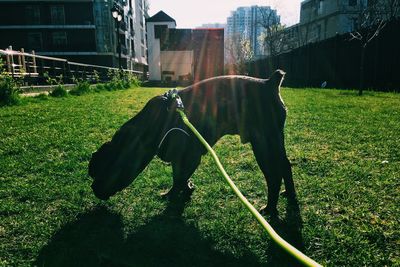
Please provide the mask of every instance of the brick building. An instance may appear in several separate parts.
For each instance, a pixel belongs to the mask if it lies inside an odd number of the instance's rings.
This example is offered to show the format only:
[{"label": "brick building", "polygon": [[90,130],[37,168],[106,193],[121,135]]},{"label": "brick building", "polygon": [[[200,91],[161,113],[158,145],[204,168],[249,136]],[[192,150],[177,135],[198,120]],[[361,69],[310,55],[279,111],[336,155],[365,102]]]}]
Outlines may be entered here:
[{"label": "brick building", "polygon": [[15,51],[23,47],[26,52],[33,50],[40,55],[59,57],[78,62],[109,66],[118,66],[117,28],[111,13],[111,9],[116,6],[122,11],[122,18],[118,35],[121,41],[122,67],[132,69],[141,69],[147,65],[146,52],[144,17],[144,0],[65,0],[61,1],[51,0],[42,1],[22,0],[0,0],[0,48],[4,49],[11,45]]}]

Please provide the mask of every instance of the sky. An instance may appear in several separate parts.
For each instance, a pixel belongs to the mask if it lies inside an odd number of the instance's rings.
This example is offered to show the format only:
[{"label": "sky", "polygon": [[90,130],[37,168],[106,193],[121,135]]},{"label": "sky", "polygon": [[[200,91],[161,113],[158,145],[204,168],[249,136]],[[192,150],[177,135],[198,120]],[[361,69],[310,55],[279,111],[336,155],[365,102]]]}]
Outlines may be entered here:
[{"label": "sky", "polygon": [[150,7],[149,14],[151,16],[162,10],[176,20],[177,26],[179,28],[194,28],[207,23],[226,23],[227,18],[233,10],[240,6],[263,5],[271,6],[272,8],[277,9],[278,15],[281,15],[281,23],[289,26],[299,22],[300,6],[300,2],[303,0],[149,0]]}]

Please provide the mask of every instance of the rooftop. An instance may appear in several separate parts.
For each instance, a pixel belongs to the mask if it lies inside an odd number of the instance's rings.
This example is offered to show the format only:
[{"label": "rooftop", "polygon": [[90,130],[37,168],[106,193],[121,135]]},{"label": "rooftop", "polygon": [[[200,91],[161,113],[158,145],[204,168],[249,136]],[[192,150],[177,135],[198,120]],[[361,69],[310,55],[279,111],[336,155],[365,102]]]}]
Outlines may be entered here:
[{"label": "rooftop", "polygon": [[175,22],[176,25],[176,21],[171,17],[164,12],[162,11],[160,11],[154,15],[146,20],[148,22]]}]

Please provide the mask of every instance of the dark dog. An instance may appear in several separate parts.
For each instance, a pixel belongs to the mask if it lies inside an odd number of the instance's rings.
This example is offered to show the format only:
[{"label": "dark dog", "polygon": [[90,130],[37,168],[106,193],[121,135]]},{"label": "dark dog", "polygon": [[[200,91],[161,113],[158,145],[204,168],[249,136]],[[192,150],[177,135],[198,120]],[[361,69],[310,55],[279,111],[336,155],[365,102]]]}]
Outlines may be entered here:
[{"label": "dark dog", "polygon": [[[268,186],[268,199],[266,211],[275,214],[282,179],[283,177],[288,197],[295,199],[295,192],[290,163],[286,155],[283,132],[286,114],[286,110],[279,93],[284,72],[278,70],[268,79],[260,79],[243,76],[222,76],[201,81],[178,92],[185,106],[185,111],[189,119],[212,147],[222,136],[229,134],[239,134],[243,143],[250,142],[258,164],[265,176]],[[96,196],[101,199],[106,199],[128,186],[143,170],[156,154],[163,160],[171,163],[173,170],[173,186],[168,194],[174,194],[182,192],[190,192],[188,185],[188,180],[197,168],[206,150],[198,140],[183,123],[175,109],[176,103],[162,96],[158,96],[151,99],[141,111],[118,130],[110,142],[103,144],[98,151],[93,154],[89,166],[89,174],[94,180],[92,187]],[[173,128],[180,128],[187,132],[177,130],[169,131]]]}]

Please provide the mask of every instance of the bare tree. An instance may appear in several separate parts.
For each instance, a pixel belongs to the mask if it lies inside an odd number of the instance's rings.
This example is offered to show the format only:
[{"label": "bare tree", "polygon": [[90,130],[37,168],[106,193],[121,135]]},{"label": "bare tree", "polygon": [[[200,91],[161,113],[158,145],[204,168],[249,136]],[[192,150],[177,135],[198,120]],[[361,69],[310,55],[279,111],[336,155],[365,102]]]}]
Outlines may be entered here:
[{"label": "bare tree", "polygon": [[260,37],[261,41],[264,45],[265,49],[267,55],[274,56],[278,54],[283,51],[284,42],[286,42],[285,34],[284,33],[285,25],[278,24],[274,24],[265,29],[265,31]]},{"label": "bare tree", "polygon": [[388,0],[370,0],[366,6],[361,6],[359,14],[357,21],[356,29],[350,33],[351,39],[349,40],[358,40],[360,44],[360,66],[359,89],[358,94],[362,96],[364,85],[365,79],[364,74],[364,70],[366,50],[371,41],[378,36],[386,24],[385,16],[382,12],[382,5],[384,1],[390,1]]},{"label": "bare tree", "polygon": [[[395,19],[395,18],[400,16],[400,0],[380,0],[378,4],[380,9],[380,12],[385,19],[389,21]],[[374,0],[376,1],[378,0]]]},{"label": "bare tree", "polygon": [[231,67],[230,71],[236,74],[246,74],[246,64],[254,58],[254,53],[251,47],[250,40],[246,39],[242,34],[238,33],[231,36],[225,40],[226,61],[227,65]]},{"label": "bare tree", "polygon": [[260,8],[258,9],[261,19],[257,22],[264,28],[264,32],[261,36],[261,40],[263,43],[265,48],[268,55],[273,56],[278,54],[282,50],[282,46],[284,41],[284,37],[283,30],[285,29],[285,25],[280,24],[275,12],[271,12],[271,10]]}]

